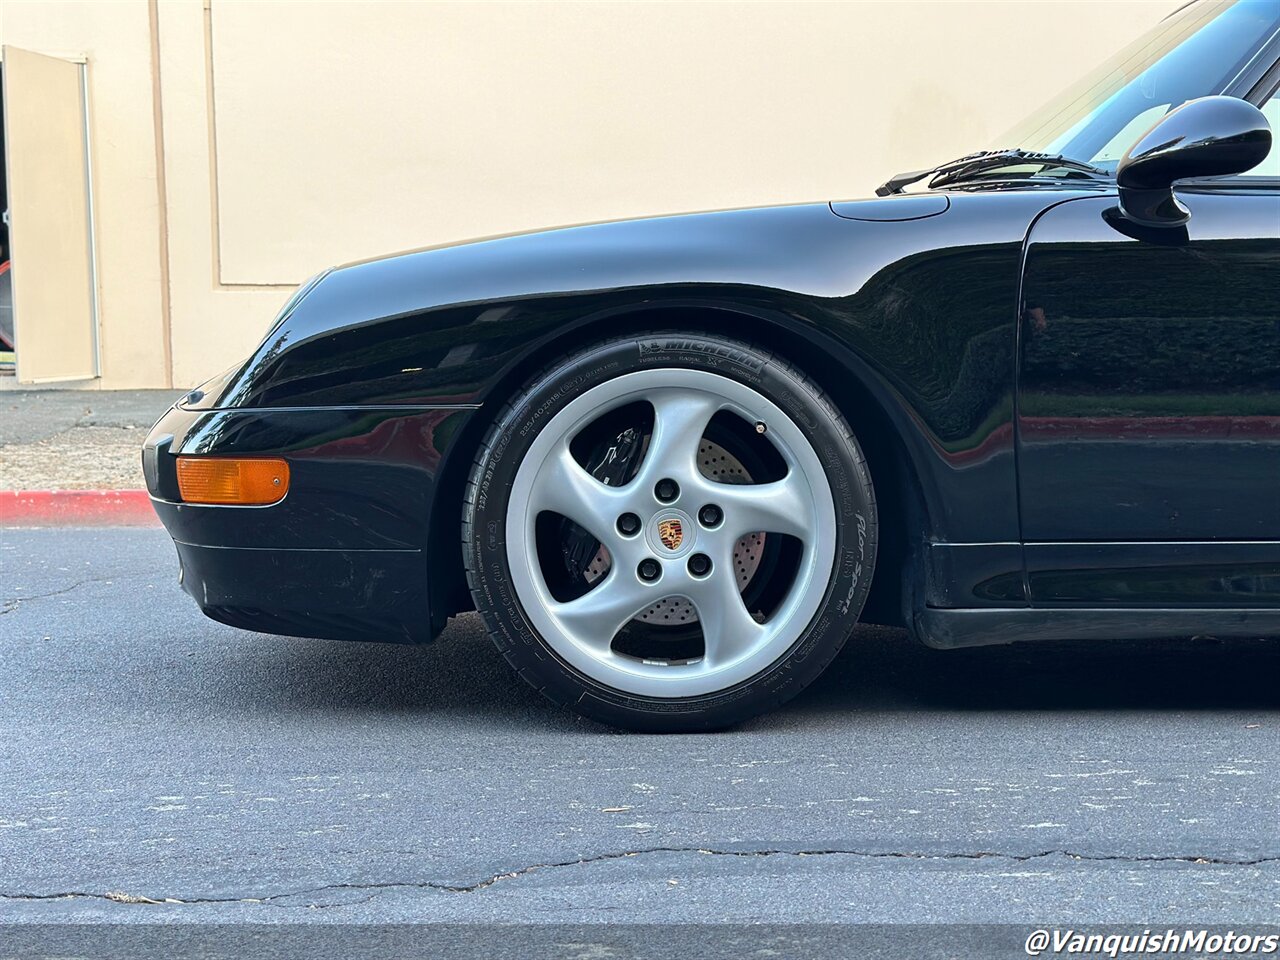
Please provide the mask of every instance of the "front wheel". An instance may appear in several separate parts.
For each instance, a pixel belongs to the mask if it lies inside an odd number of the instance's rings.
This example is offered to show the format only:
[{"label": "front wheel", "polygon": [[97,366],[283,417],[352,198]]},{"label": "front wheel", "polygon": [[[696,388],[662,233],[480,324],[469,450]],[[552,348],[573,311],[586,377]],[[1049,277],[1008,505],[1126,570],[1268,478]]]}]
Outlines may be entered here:
[{"label": "front wheel", "polygon": [[839,651],[860,613],[871,581],[877,536],[874,494],[862,454],[848,426],[824,394],[795,368],[750,345],[717,337],[671,333],[609,341],[570,357],[531,381],[501,413],[482,444],[467,489],[463,533],[469,585],[493,639],[522,677],[553,699],[605,723],[647,732],[722,728],[779,705],[809,684]]}]

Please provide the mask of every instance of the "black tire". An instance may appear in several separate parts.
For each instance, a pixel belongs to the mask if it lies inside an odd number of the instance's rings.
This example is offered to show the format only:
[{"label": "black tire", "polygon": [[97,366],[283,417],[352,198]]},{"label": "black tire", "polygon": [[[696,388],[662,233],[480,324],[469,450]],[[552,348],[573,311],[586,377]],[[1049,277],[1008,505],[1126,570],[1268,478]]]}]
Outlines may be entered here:
[{"label": "black tire", "polygon": [[[874,490],[862,452],[847,423],[825,394],[794,366],[755,346],[717,336],[664,332],[609,340],[560,360],[527,383],[499,413],[479,448],[466,489],[462,532],[467,579],[476,605],[495,644],[524,680],[554,701],[609,725],[645,732],[673,732],[721,729],[779,706],[810,684],[839,652],[862,611],[872,578],[878,535]],[[796,642],[765,670],[731,688],[689,698],[649,698],[604,686],[565,663],[532,627],[510,579],[505,532],[508,498],[520,461],[543,426],[576,395],[626,372],[657,367],[702,369],[746,384],[785,411],[806,434],[825,471],[834,502],[837,529],[835,560],[819,610]]]}]

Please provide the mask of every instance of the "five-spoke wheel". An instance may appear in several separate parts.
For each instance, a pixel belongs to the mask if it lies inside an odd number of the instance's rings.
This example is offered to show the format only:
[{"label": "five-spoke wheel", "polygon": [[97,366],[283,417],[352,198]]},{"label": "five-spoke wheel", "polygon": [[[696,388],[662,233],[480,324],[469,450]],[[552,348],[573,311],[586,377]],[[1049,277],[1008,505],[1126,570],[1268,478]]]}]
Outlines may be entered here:
[{"label": "five-spoke wheel", "polygon": [[[875,516],[870,483],[855,445],[832,406],[805,379],[774,359],[764,369],[759,355],[744,345],[681,339],[668,363],[637,363],[663,345],[637,356],[637,341],[617,341],[571,359],[522,395],[491,435],[472,480],[475,495],[466,526],[473,590],[500,646],[549,693],[616,724],[667,729],[720,725],[759,709],[749,703],[790,694],[833,655],[858,613],[831,624],[832,587],[853,575],[840,598],[865,596],[875,539],[864,532]],[[788,662],[813,642],[817,625],[822,651]],[[835,500],[832,488],[861,492],[861,501]],[[863,537],[846,537],[850,519],[863,525]],[[611,354],[624,354],[630,363],[602,362]],[[561,388],[571,374],[579,384],[572,392]],[[738,362],[725,363],[727,348]]]},{"label": "five-spoke wheel", "polygon": [[[544,427],[517,471],[507,509],[507,556],[518,595],[526,599],[526,612],[547,643],[564,659],[598,681],[627,692],[656,697],[695,696],[726,688],[759,672],[794,643],[819,606],[834,557],[834,510],[828,481],[805,434],[784,412],[751,387],[709,371],[665,368],[628,373],[582,392]],[[713,420],[727,414],[749,424],[761,422],[773,425],[756,443],[770,444],[784,466],[780,477],[761,482],[741,473],[733,484],[709,475],[698,456]],[[794,538],[798,558],[788,589],[766,610],[750,610],[735,573],[734,554],[743,538],[753,535]],[[592,474],[590,460],[575,456],[574,440],[610,413],[628,407],[648,428],[647,440],[624,483],[610,485]],[[558,599],[554,587],[558,545],[539,544],[538,523],[547,513],[568,520],[591,535],[608,558],[607,572],[572,599]],[[676,656],[665,656],[661,637],[638,651],[634,643],[620,650],[614,641],[627,624],[661,601],[687,601],[701,629],[702,654],[690,657],[684,644]]]}]

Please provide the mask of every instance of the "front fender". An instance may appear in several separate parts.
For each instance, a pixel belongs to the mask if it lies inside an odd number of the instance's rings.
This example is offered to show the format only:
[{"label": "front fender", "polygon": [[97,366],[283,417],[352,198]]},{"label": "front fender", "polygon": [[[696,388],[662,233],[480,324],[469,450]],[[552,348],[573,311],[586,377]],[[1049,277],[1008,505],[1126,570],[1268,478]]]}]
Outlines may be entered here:
[{"label": "front fender", "polygon": [[739,335],[750,338],[760,323],[807,339],[884,401],[933,500],[935,533],[945,538],[1018,536],[1011,440],[1017,297],[1022,242],[1027,226],[1042,208],[1066,198],[1065,191],[1013,191],[954,195],[946,214],[896,223],[838,218],[827,204],[772,207],[590,225],[427,250],[349,265],[329,272],[278,326],[221,393],[217,406],[479,405],[551,346],[559,352],[624,329],[622,318],[637,312],[715,310],[741,318]]}]

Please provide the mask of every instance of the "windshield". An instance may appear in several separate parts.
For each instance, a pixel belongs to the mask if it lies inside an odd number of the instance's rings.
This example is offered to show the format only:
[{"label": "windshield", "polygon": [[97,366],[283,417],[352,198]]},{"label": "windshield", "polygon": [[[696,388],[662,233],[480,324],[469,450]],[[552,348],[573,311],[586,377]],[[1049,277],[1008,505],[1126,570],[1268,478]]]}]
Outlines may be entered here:
[{"label": "windshield", "polygon": [[1233,80],[1278,26],[1280,5],[1276,0],[1239,0],[1235,3],[1204,0],[1179,10],[992,144],[994,148],[1015,148],[1065,156],[1113,172],[1124,152],[1164,114],[1188,100],[1219,93]]}]

